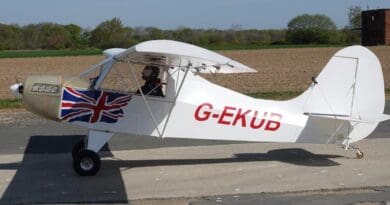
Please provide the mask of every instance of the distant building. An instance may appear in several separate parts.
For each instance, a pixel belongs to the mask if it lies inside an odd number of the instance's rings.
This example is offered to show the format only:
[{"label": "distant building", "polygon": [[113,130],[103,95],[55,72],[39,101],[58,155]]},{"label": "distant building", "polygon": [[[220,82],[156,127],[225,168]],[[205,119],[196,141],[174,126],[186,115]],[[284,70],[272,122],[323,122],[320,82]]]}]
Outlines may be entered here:
[{"label": "distant building", "polygon": [[372,10],[362,11],[362,45],[368,46],[371,45],[390,45],[390,9],[380,9],[376,10]]}]

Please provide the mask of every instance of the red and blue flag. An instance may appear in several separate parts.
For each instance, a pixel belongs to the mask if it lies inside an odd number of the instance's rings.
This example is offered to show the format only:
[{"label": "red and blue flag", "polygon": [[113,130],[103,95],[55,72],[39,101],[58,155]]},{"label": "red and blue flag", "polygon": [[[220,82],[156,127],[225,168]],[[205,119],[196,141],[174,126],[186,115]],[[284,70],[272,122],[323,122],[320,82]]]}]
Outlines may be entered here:
[{"label": "red and blue flag", "polygon": [[122,108],[127,105],[131,98],[131,96],[117,93],[113,93],[96,90],[82,90],[76,89],[69,87],[65,87],[63,91],[62,101],[61,106],[61,112],[60,112],[62,120],[71,122],[76,121],[81,121],[90,123],[103,122],[109,123],[113,123],[117,122],[120,117],[123,117],[124,113]]}]

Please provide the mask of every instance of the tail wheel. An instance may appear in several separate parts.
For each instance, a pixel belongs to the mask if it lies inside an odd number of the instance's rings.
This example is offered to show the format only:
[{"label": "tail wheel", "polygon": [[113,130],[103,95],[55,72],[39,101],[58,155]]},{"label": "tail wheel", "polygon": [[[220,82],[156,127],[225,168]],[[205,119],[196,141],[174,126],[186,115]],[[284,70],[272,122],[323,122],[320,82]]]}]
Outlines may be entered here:
[{"label": "tail wheel", "polygon": [[358,159],[362,159],[364,157],[364,153],[359,150],[356,150],[356,158]]},{"label": "tail wheel", "polygon": [[76,173],[81,176],[92,176],[96,174],[99,170],[100,169],[101,161],[99,156],[96,152],[89,150],[80,150],[75,156],[73,160],[73,167]]}]

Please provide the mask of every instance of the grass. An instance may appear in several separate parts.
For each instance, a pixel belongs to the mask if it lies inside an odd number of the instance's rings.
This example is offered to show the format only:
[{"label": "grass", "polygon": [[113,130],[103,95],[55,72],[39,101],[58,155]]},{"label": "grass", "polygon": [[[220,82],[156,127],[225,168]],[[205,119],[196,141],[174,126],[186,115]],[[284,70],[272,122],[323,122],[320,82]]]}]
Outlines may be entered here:
[{"label": "grass", "polygon": [[0,58],[15,58],[36,57],[49,57],[68,56],[75,56],[96,55],[101,55],[102,51],[99,49],[83,49],[81,50],[18,50],[0,51]]},{"label": "grass", "polygon": [[0,99],[0,109],[4,109],[17,108],[22,108],[22,103],[21,99]]},{"label": "grass", "polygon": [[390,88],[386,88],[385,91],[385,95],[386,99],[389,99],[390,97]]},{"label": "grass", "polygon": [[256,98],[266,99],[277,100],[284,100],[291,99],[298,96],[299,95],[303,93],[300,91],[284,91],[280,92],[278,91],[274,91],[272,92],[261,92],[246,94],[249,96]]}]

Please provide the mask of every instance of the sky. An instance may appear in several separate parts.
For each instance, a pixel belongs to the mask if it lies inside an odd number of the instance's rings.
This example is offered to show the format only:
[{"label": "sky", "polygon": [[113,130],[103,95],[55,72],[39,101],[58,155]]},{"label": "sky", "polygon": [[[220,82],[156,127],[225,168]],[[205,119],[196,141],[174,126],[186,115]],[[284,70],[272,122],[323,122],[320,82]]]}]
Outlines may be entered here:
[{"label": "sky", "polygon": [[347,15],[349,6],[360,6],[365,10],[368,4],[370,9],[386,8],[390,8],[390,0],[190,0],[142,0],[137,1],[129,0],[5,0],[0,7],[0,23],[25,25],[33,23],[48,22],[52,22],[62,24],[68,24],[73,23],[87,29],[92,29],[100,23],[104,21],[118,16],[126,26],[137,27],[139,26],[144,27],[152,26],[164,29],[175,29],[180,27],[228,29],[235,25],[239,25],[244,29],[275,29],[286,28],[289,20],[298,15],[306,13],[309,14],[324,14],[330,17],[340,29],[348,24],[348,19]]}]

